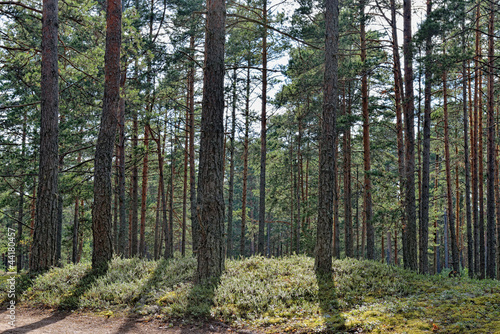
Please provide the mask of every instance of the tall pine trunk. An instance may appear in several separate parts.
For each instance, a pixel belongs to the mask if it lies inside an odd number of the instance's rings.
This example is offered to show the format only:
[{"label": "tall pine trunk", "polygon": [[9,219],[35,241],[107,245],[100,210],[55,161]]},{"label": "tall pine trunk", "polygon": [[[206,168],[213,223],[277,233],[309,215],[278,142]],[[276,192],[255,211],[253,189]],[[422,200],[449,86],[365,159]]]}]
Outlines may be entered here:
[{"label": "tall pine trunk", "polygon": [[145,233],[146,225],[147,203],[148,177],[149,161],[149,123],[146,123],[144,130],[144,143],[145,151],[143,160],[141,194],[141,215],[140,228],[139,249],[139,253],[141,257],[146,257],[146,250]]},{"label": "tall pine trunk", "polygon": [[120,256],[126,257],[128,240],[127,235],[128,228],[127,227],[126,215],[125,192],[126,194],[125,185],[125,115],[125,101],[123,97],[119,100],[119,110],[118,125],[119,129],[118,142],[118,156],[119,160],[118,179],[119,208],[119,226],[118,247],[117,251]]},{"label": "tall pine trunk", "polygon": [[418,267],[417,258],[417,242],[416,223],[414,171],[415,167],[414,145],[414,105],[413,82],[413,57],[412,46],[411,23],[411,0],[403,0],[403,19],[404,37],[403,42],[405,82],[405,96],[403,106],[405,118],[405,163],[406,167],[405,172],[405,201],[406,225],[403,232],[405,235],[405,241],[402,246],[406,248],[406,257],[404,267],[416,271]]},{"label": "tall pine trunk", "polygon": [[187,228],[187,189],[188,175],[188,171],[189,133],[188,127],[189,121],[189,94],[187,94],[185,121],[184,144],[184,151],[183,174],[183,194],[182,199],[183,203],[182,208],[182,224],[181,245],[180,249],[182,257],[186,256],[185,255],[186,236]]},{"label": "tall pine trunk", "polygon": [[[353,246],[353,236],[352,215],[351,172],[351,125],[349,121],[344,131],[343,141],[344,157],[344,162],[343,166],[344,172],[344,194],[345,238],[345,249],[346,257],[354,257]],[[348,89],[347,104],[345,100],[345,86],[343,90],[344,94],[344,111],[346,118],[350,120],[351,112],[351,84],[349,80]]]},{"label": "tall pine trunk", "polygon": [[[467,69],[467,61],[465,58],[462,63],[462,99],[464,135],[464,156],[465,178],[465,191],[466,213],[467,244],[467,261],[469,269],[468,272],[470,278],[473,278],[474,273],[473,269],[473,250],[471,204],[471,183],[469,149],[469,115],[467,95],[467,91],[469,76]],[[465,34],[462,34],[462,50],[465,54],[467,47]],[[465,29],[465,15],[462,24],[463,31]]]},{"label": "tall pine trunk", "polygon": [[190,201],[192,241],[192,246],[193,256],[196,254],[198,246],[199,234],[199,230],[196,197],[196,182],[195,149],[195,121],[194,94],[195,68],[194,55],[195,39],[194,32],[192,32],[190,38],[190,51],[192,59],[190,65],[188,76],[188,97],[189,101],[188,105],[189,115],[189,169],[190,177],[189,175],[190,193]]},{"label": "tall pine trunk", "polygon": [[[429,215],[429,195],[430,173],[430,150],[431,128],[431,74],[430,57],[432,53],[432,37],[430,33],[426,36],[425,46],[426,68],[424,78],[425,83],[424,92],[424,115],[423,126],[422,179],[420,211],[419,238],[419,273],[424,274],[429,272],[428,263],[428,237]],[[432,0],[427,0],[427,17],[429,17],[432,11]]]},{"label": "tall pine trunk", "polygon": [[214,277],[219,277],[224,267],[224,251],[223,238],[224,216],[223,181],[223,149],[224,129],[223,125],[224,105],[224,54],[226,9],[224,0],[207,0],[204,74],[201,128],[198,188],[198,201],[200,236],[198,252],[197,280],[202,281]]},{"label": "tall pine trunk", "polygon": [[449,145],[449,124],[448,119],[447,86],[447,72],[446,69],[443,73],[443,92],[444,132],[445,158],[446,179],[447,189],[447,211],[449,230],[449,236],[451,243],[453,269],[458,272],[460,271],[457,241],[455,231],[455,215],[453,209],[453,201],[452,186]]},{"label": "tall pine trunk", "polygon": [[487,232],[487,254],[486,277],[491,279],[495,278],[496,249],[495,226],[495,195],[494,191],[495,187],[495,129],[494,106],[494,62],[495,58],[494,49],[494,23],[495,5],[493,1],[490,2],[490,13],[488,29],[488,66],[487,121]]},{"label": "tall pine trunk", "polygon": [[118,104],[120,97],[120,57],[121,35],[121,0],[107,1],[107,17],[105,63],[105,75],[103,109],[100,130],[96,147],[94,183],[94,203],[92,211],[93,245],[92,265],[94,269],[106,270],[113,253],[111,227],[112,218],[111,213],[111,200],[112,196],[111,185],[112,158],[117,124]]},{"label": "tall pine trunk", "polygon": [[168,229],[166,229],[167,235],[165,242],[166,242],[165,246],[165,258],[172,258],[174,254],[173,251],[173,246],[174,242],[173,237],[173,227],[174,223],[173,219],[174,207],[173,208],[174,200],[174,189],[175,167],[175,162],[176,148],[174,144],[175,133],[173,133],[171,139],[171,151],[170,149],[171,155],[170,177],[169,194],[169,208]]},{"label": "tall pine trunk", "polygon": [[30,273],[39,273],[47,270],[56,263],[58,207],[58,120],[59,98],[58,71],[58,0],[43,0],[42,27],[42,54],[41,77],[41,109],[40,146],[38,196],[36,200],[36,212],[33,239],[31,248]]},{"label": "tall pine trunk", "polygon": [[248,172],[248,161],[249,129],[249,119],[250,97],[250,61],[248,61],[247,73],[246,88],[245,116],[244,144],[243,161],[243,177],[242,200],[242,212],[241,223],[240,246],[240,256],[245,256],[245,244],[246,224],[247,216],[246,212],[247,202]]},{"label": "tall pine trunk", "polygon": [[366,40],[366,20],[365,11],[366,1],[362,0],[360,3],[360,29],[361,51],[362,72],[361,77],[361,85],[363,125],[363,142],[364,178],[364,217],[366,229],[366,251],[367,258],[372,260],[375,258],[374,239],[374,229],[372,219],[373,212],[372,208],[371,179],[370,172],[371,168],[370,145],[370,134],[369,136],[370,126],[368,104],[368,80],[366,58],[367,53]]},{"label": "tall pine trunk", "polygon": [[472,205],[473,210],[472,214],[474,230],[474,269],[473,271],[476,276],[480,276],[480,243],[479,212],[478,208],[479,202],[478,167],[479,164],[478,159],[478,139],[479,135],[478,128],[479,124],[478,120],[479,110],[479,98],[480,94],[479,89],[479,78],[480,64],[479,66],[480,56],[480,7],[478,3],[476,11],[475,57],[474,82],[474,111],[472,133],[471,138],[472,144],[471,146],[472,154]]},{"label": "tall pine trunk", "polygon": [[235,144],[236,122],[236,111],[238,98],[237,97],[237,72],[236,67],[233,71],[233,84],[232,91],[233,89],[232,104],[230,141],[229,152],[230,150],[230,168],[229,173],[228,196],[227,230],[226,256],[231,257],[233,252],[233,212],[234,190],[234,179],[235,165],[234,156]]},{"label": "tall pine trunk", "polygon": [[483,123],[482,82],[482,72],[480,69],[479,73],[478,84],[479,88],[478,105],[478,178],[479,222],[479,270],[479,278],[483,279],[485,278],[486,254],[485,244],[484,203],[484,185],[483,154]]},{"label": "tall pine trunk", "polygon": [[138,189],[138,169],[137,165],[138,161],[138,156],[137,152],[138,148],[138,118],[137,111],[133,110],[132,141],[132,174],[131,178],[132,186],[132,192],[130,208],[132,212],[131,220],[130,222],[131,236],[130,245],[131,249],[130,253],[131,257],[138,256]]},{"label": "tall pine trunk", "polygon": [[[398,164],[399,186],[400,194],[404,193],[405,175],[405,155],[403,129],[403,123],[402,110],[404,97],[403,82],[400,59],[398,38],[397,34],[396,7],[395,0],[390,0],[391,12],[391,25],[392,43],[393,65],[394,86],[395,98],[396,129],[397,135]],[[394,254],[395,263],[397,263],[397,239],[398,227],[396,227],[394,240],[395,244],[395,250]],[[402,210],[401,221],[401,226],[406,226],[405,212],[406,211]],[[400,195],[401,206],[404,208],[404,201],[401,199],[402,195]]]},{"label": "tall pine trunk", "polygon": [[259,194],[259,215],[258,238],[258,253],[261,255],[265,255],[264,240],[265,216],[266,182],[266,157],[267,143],[266,129],[267,115],[266,111],[267,101],[267,22],[267,0],[263,0],[263,6],[262,13],[264,26],[263,30],[262,53],[262,101],[261,124],[261,140],[260,163]]},{"label": "tall pine trunk", "polygon": [[337,57],[338,47],[339,25],[339,5],[338,0],[325,0],[325,23],[326,28],[325,43],[325,67],[323,89],[323,106],[321,123],[319,169],[318,200],[318,212],[317,233],[315,255],[315,268],[318,273],[323,274],[329,274],[332,270],[332,246],[333,204],[335,188],[334,176],[335,158],[336,118],[338,93],[337,89],[338,69],[338,61]]}]

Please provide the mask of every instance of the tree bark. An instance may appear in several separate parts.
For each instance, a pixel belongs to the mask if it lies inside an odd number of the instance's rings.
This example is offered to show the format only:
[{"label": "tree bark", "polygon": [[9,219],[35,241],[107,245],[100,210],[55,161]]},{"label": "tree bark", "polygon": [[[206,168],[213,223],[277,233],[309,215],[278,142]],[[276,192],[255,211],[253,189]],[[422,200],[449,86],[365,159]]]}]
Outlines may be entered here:
[{"label": "tree bark", "polygon": [[[24,266],[24,260],[23,262],[24,254],[24,248],[22,244],[23,236],[24,205],[25,201],[24,199],[25,195],[25,178],[23,177],[21,181],[19,193],[18,216],[17,232],[16,241],[17,247],[16,245],[17,259],[16,263],[17,269],[19,273]],[[21,155],[24,160],[26,157],[26,146],[27,124],[27,115],[24,111],[23,118],[23,125],[21,143]]]},{"label": "tree bark", "polygon": [[234,180],[235,163],[234,158],[235,143],[236,123],[236,111],[238,98],[237,97],[237,72],[236,67],[233,71],[233,88],[232,105],[230,141],[230,145],[229,149],[230,153],[230,163],[228,191],[228,203],[227,226],[227,235],[226,254],[228,257],[232,257],[233,245],[233,214]]},{"label": "tree bark", "polygon": [[364,219],[366,228],[367,248],[367,258],[371,260],[375,259],[374,242],[374,231],[372,219],[373,212],[372,207],[371,182],[370,172],[371,168],[370,149],[370,141],[369,132],[370,126],[368,104],[368,80],[366,58],[366,20],[365,11],[366,1],[362,0],[360,3],[360,29],[361,51],[362,72],[361,77],[362,112],[363,118],[363,143],[364,179]]},{"label": "tree bark", "polygon": [[483,114],[482,91],[482,72],[480,69],[479,74],[478,82],[479,87],[478,106],[478,167],[478,178],[479,222],[479,253],[480,257],[479,262],[479,278],[484,279],[485,277],[486,256],[485,241],[484,206],[484,182],[483,159]]},{"label": "tree bark", "polygon": [[415,271],[418,269],[417,256],[417,243],[415,201],[415,184],[414,170],[415,166],[414,145],[414,110],[413,77],[413,66],[412,68],[413,59],[411,25],[411,0],[403,0],[403,14],[404,20],[403,24],[404,32],[404,39],[403,46],[404,56],[405,88],[405,97],[403,106],[405,117],[405,163],[406,167],[405,172],[405,201],[406,225],[404,231],[406,238],[403,247],[406,247],[407,260],[404,265],[407,268]]},{"label": "tree bark", "polygon": [[[469,149],[469,119],[467,103],[467,95],[468,77],[466,60],[464,59],[462,63],[462,76],[463,80],[462,84],[463,108],[464,140],[464,156],[465,178],[465,191],[466,213],[467,244],[467,261],[469,269],[468,272],[470,278],[473,278],[474,273],[473,260],[473,249],[471,205],[471,183]],[[462,36],[462,51],[465,53],[467,49],[465,33]],[[462,24],[464,31],[465,29],[465,15]]]},{"label": "tree bark", "polygon": [[198,255],[197,280],[201,282],[210,278],[220,277],[224,267],[224,247],[223,242],[224,212],[223,185],[223,147],[224,129],[223,125],[224,105],[224,54],[226,9],[224,0],[207,0],[204,75],[200,148],[198,188],[198,208],[200,232]]},{"label": "tree bark", "polygon": [[195,54],[195,37],[193,32],[190,37],[190,51],[192,59],[189,70],[188,77],[188,95],[189,101],[188,105],[189,115],[189,169],[190,177],[189,175],[190,191],[190,201],[192,240],[192,247],[193,255],[194,257],[198,249],[199,231],[196,197],[196,176],[195,153],[195,117],[194,98],[195,64],[194,60]]},{"label": "tree bark", "polygon": [[[433,264],[434,274],[438,274],[440,270],[439,265],[439,244],[438,231],[438,227],[437,218],[434,223],[434,243],[435,245],[433,249],[434,253],[434,260]],[[439,163],[439,155],[436,153],[435,167],[434,194],[433,202],[437,203],[436,202],[438,190],[439,180],[439,170],[440,172]]]},{"label": "tree bark", "polygon": [[321,124],[319,166],[318,203],[318,210],[317,233],[315,255],[315,268],[318,273],[323,274],[330,274],[332,270],[332,250],[333,200],[335,188],[334,179],[335,156],[336,118],[338,93],[337,90],[338,61],[337,57],[338,49],[339,23],[338,19],[339,15],[339,5],[338,0],[325,0],[325,24],[326,28],[325,43],[325,67],[323,89],[323,107]]},{"label": "tree bark", "polygon": [[345,239],[345,249],[346,257],[354,257],[353,246],[353,237],[352,214],[351,173],[351,126],[350,122],[351,112],[351,84],[349,80],[348,87],[347,107],[345,107],[345,86],[344,89],[344,112],[349,123],[345,129],[343,138],[344,154],[344,193]]},{"label": "tree bark", "polygon": [[94,203],[92,212],[93,244],[92,267],[96,269],[107,270],[109,261],[113,255],[111,227],[112,218],[111,213],[111,180],[112,158],[117,124],[118,104],[120,97],[120,56],[121,34],[121,0],[107,1],[107,17],[105,63],[105,77],[103,107],[100,130],[96,147],[94,183]]},{"label": "tree bark", "polygon": [[249,59],[247,70],[246,91],[245,114],[244,146],[243,159],[243,171],[242,206],[241,228],[240,243],[240,256],[245,256],[245,244],[246,222],[247,193],[248,173],[248,165],[249,125],[249,119],[250,97],[250,61]]},{"label": "tree bark", "polygon": [[447,207],[449,231],[449,236],[451,244],[452,258],[452,264],[453,268],[456,272],[460,271],[458,250],[455,229],[455,216],[453,207],[452,181],[451,176],[450,155],[449,148],[449,130],[448,113],[447,90],[447,72],[446,69],[443,73],[443,101],[444,123],[444,133],[445,155],[446,182],[447,186]]},{"label": "tree bark", "polygon": [[[424,93],[424,109],[423,132],[423,149],[422,176],[420,220],[419,247],[419,272],[422,274],[427,274],[429,270],[428,267],[428,237],[429,215],[429,195],[430,173],[430,156],[431,122],[431,84],[432,86],[431,80],[432,78],[431,67],[429,63],[432,52],[432,37],[430,33],[426,36],[425,47],[425,55],[427,59],[426,68],[424,78],[425,82]],[[432,0],[427,0],[427,17],[431,16],[432,8]]]},{"label": "tree bark", "polygon": [[[499,174],[500,168],[499,156],[500,146],[496,144],[496,163],[495,178],[496,176],[495,185],[496,207],[496,238],[497,236],[496,243],[496,275],[497,281],[500,277],[500,178]],[[499,113],[497,109],[497,121]],[[498,125],[498,120],[497,123]],[[498,132],[498,127],[497,130]]]},{"label": "tree bark", "polygon": [[[79,202],[80,200],[78,196],[77,196],[75,200],[74,215],[73,227],[72,242],[72,261],[75,265],[77,263],[78,247],[78,242],[79,228],[80,230],[79,223]],[[77,163],[81,163],[81,152],[79,152]]]},{"label": "tree bark", "polygon": [[45,271],[56,264],[58,201],[58,116],[59,100],[58,69],[58,52],[57,48],[58,38],[58,0],[43,0],[42,27],[42,54],[41,77],[41,114],[40,137],[40,146],[38,194],[36,205],[36,212],[33,239],[31,249],[30,272],[34,274]]},{"label": "tree bark", "polygon": [[266,29],[267,21],[267,0],[263,0],[263,7],[262,12],[264,27],[263,26],[262,56],[262,102],[261,125],[261,143],[259,192],[259,218],[258,241],[258,252],[261,256],[265,254],[264,241],[265,218],[266,180],[266,153],[267,147],[266,143],[267,139],[266,133],[267,129],[266,128],[267,116],[266,112],[267,100],[267,27]]},{"label": "tree bark", "polygon": [[138,161],[138,156],[137,152],[138,148],[138,118],[137,111],[133,111],[132,138],[132,171],[131,169],[132,175],[131,179],[132,185],[132,191],[131,202],[130,206],[132,213],[131,222],[130,220],[131,236],[130,244],[131,250],[130,254],[132,258],[133,257],[138,255],[138,188],[138,169],[137,165]]},{"label": "tree bark", "polygon": [[[118,156],[119,160],[118,171],[118,183],[119,205],[119,224],[118,247],[117,251],[120,256],[127,257],[127,251],[128,239],[127,235],[128,231],[126,217],[126,212],[125,195],[126,191],[125,178],[125,101],[123,97],[119,100],[119,106],[118,127],[119,131],[118,140]],[[123,93],[123,86],[122,91]]]},{"label": "tree bark", "polygon": [[480,47],[480,7],[478,2],[476,13],[475,57],[474,84],[474,113],[471,139],[473,143],[471,144],[472,156],[472,203],[473,213],[474,237],[474,269],[473,271],[476,276],[480,276],[480,243],[479,212],[478,207],[479,203],[478,166],[478,140],[479,134],[478,130],[479,122],[478,123],[480,91],[479,90],[479,75],[480,67],[479,65],[481,48]]},{"label": "tree bark", "polygon": [[488,92],[487,96],[488,100],[487,111],[487,254],[486,277],[491,279],[495,278],[496,251],[495,220],[495,170],[495,129],[494,106],[494,62],[495,58],[494,49],[494,23],[495,6],[493,0],[490,3],[490,13],[488,29]]},{"label": "tree bark", "polygon": [[189,132],[188,128],[189,120],[189,92],[187,98],[187,103],[185,119],[185,130],[184,137],[185,135],[184,146],[184,154],[183,177],[183,195],[182,199],[183,203],[182,210],[182,224],[181,247],[181,256],[184,257],[185,255],[186,236],[187,226],[187,190],[188,172],[188,168],[189,136]]},{"label": "tree bark", "polygon": [[140,228],[139,249],[139,253],[142,258],[146,257],[146,250],[145,233],[146,225],[147,203],[148,177],[149,161],[149,134],[150,130],[149,123],[146,123],[144,130],[144,138],[145,154],[143,160],[142,176],[141,199],[141,215]]},{"label": "tree bark", "polygon": [[[340,177],[338,174],[338,165],[335,159],[334,164],[334,206],[333,211],[334,215],[333,246],[333,257],[340,260],[340,229],[339,208],[339,204],[340,182]],[[335,154],[336,160],[339,154],[338,135],[336,134],[334,146]]]},{"label": "tree bark", "polygon": [[173,133],[171,139],[171,166],[169,192],[169,210],[168,229],[166,230],[167,234],[165,248],[165,258],[172,258],[174,254],[173,249],[173,227],[174,223],[173,219],[174,207],[173,209],[174,197],[174,188],[175,166],[175,162],[176,148],[174,142],[175,133]]},{"label": "tree bark", "polygon": [[161,212],[160,206],[162,203],[161,199],[162,179],[160,178],[158,185],[156,201],[156,214],[155,219],[154,240],[154,259],[157,260],[159,259],[161,241],[160,226],[160,210]]}]

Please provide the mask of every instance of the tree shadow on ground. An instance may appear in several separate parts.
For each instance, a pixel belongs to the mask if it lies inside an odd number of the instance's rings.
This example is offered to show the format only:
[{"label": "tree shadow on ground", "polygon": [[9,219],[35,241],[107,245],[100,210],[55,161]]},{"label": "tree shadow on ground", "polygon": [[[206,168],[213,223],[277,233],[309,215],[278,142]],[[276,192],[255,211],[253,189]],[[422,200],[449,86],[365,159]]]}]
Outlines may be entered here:
[{"label": "tree shadow on ground", "polygon": [[68,310],[74,310],[79,307],[80,297],[82,296],[91,288],[93,283],[100,277],[106,274],[107,270],[102,270],[88,269],[84,276],[80,279],[76,285],[71,291],[60,303],[58,309],[59,311]]},{"label": "tree shadow on ground", "polygon": [[140,317],[135,313],[133,309],[134,305],[141,301],[145,294],[154,289],[162,283],[162,279],[165,271],[169,264],[169,260],[165,259],[161,259],[158,263],[155,269],[146,283],[141,287],[139,292],[137,295],[138,297],[133,299],[129,301],[129,306],[132,308],[127,315],[126,320],[120,327],[116,332],[116,334],[119,334],[131,332],[137,328],[136,323]]},{"label": "tree shadow on ground", "polygon": [[201,321],[202,327],[204,323],[213,321],[211,318],[211,309],[214,303],[215,292],[220,282],[220,277],[215,277],[200,283],[195,283],[189,293],[187,302],[186,313],[192,320],[193,326],[188,327],[182,329],[180,333],[184,334],[191,333],[194,326],[198,326]]},{"label": "tree shadow on ground", "polygon": [[[187,305],[185,305],[183,323],[180,333],[192,333],[193,330],[203,325],[210,317],[210,311],[212,306],[215,293],[219,280],[215,279],[205,283],[193,285],[187,297]],[[149,300],[145,296],[159,286],[165,287],[165,283],[163,280],[164,275],[170,264],[170,260],[162,259],[159,263],[145,284],[141,286],[137,298],[130,300],[129,305],[131,309],[128,313],[125,321],[114,334],[132,333],[137,330],[137,323],[141,317],[136,312],[136,306],[140,306]],[[174,288],[174,286],[182,282],[172,282],[170,288]],[[177,319],[169,319],[174,321]]]},{"label": "tree shadow on ground", "polygon": [[[83,277],[79,281],[69,295],[62,300],[59,306],[48,318],[44,318],[34,323],[28,324],[24,326],[18,327],[6,331],[3,333],[28,333],[37,329],[51,325],[64,319],[71,314],[70,310],[78,309],[79,303],[79,299],[92,285],[98,278],[106,273],[104,270],[95,270],[89,269]],[[20,289],[15,291],[19,291],[19,296],[31,286],[34,284],[37,276],[28,276],[22,281]]]},{"label": "tree shadow on ground", "polygon": [[41,319],[39,321],[22,326],[12,328],[1,333],[6,334],[14,334],[29,333],[36,330],[50,325],[60,321],[64,319],[72,313],[65,310],[65,312],[59,311],[54,311],[49,317]]},{"label": "tree shadow on ground", "polygon": [[341,315],[334,282],[332,274],[326,274],[316,273],[316,277],[318,285],[318,294],[319,304],[325,324],[325,328],[324,333],[338,333],[345,329],[345,319]]}]

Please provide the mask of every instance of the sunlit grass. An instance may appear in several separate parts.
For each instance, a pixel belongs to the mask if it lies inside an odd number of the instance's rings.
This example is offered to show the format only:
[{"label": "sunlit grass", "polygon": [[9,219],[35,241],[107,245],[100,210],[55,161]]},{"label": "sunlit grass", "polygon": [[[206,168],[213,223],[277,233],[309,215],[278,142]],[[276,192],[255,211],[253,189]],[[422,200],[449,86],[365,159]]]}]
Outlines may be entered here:
[{"label": "sunlit grass", "polygon": [[123,312],[168,320],[213,319],[238,327],[260,328],[270,332],[335,332],[416,333],[500,333],[500,283],[496,281],[421,275],[375,262],[350,259],[334,261],[334,275],[325,281],[319,279],[313,271],[314,259],[304,256],[293,256],[282,258],[255,257],[226,261],[226,270],[217,285],[194,285],[192,281],[196,264],[192,257],[157,261],[148,261],[137,259],[113,259],[108,272],[102,276],[93,276],[88,263],[55,268],[34,280],[20,298],[22,303],[29,307],[39,307],[89,310],[106,316]]}]

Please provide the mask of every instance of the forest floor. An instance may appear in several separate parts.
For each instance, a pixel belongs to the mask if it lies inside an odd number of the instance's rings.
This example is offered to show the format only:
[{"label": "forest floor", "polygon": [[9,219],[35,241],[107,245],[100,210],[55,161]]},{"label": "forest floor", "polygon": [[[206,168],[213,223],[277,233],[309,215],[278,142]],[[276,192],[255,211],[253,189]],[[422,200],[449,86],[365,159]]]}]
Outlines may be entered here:
[{"label": "forest floor", "polygon": [[[500,281],[468,279],[465,271],[461,277],[449,278],[445,269],[440,275],[419,275],[401,268],[372,261],[349,259],[333,261],[334,274],[325,278],[314,274],[314,259],[306,256],[291,256],[282,258],[254,257],[227,261],[225,271],[219,281],[203,285],[194,285],[192,281],[197,261],[191,257],[154,261],[114,258],[106,275],[97,275],[91,271],[89,262],[55,268],[33,280],[21,274],[16,278],[16,295],[19,308],[18,328],[4,333],[235,333],[406,333],[410,334],[423,333],[483,333],[500,334]],[[6,277],[0,275],[0,304],[8,303]],[[5,320],[0,326],[0,330],[7,330]],[[0,320],[7,315],[5,311],[0,314]]]},{"label": "forest floor", "polygon": [[0,333],[5,334],[20,334],[24,333],[37,334],[53,333],[60,334],[149,334],[200,334],[205,333],[209,334],[222,333],[249,333],[249,331],[242,331],[234,330],[222,323],[209,322],[191,323],[187,324],[171,323],[155,320],[146,320],[142,317],[121,315],[110,317],[100,316],[87,312],[78,312],[22,308],[16,311],[16,326],[14,327],[8,324],[8,314],[5,309],[0,312]]}]

